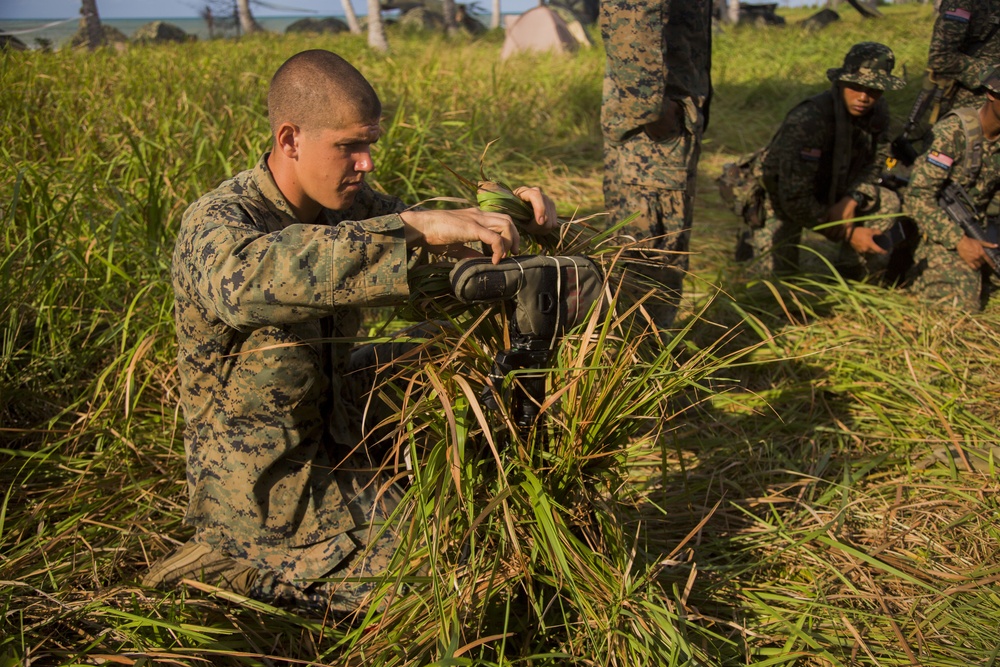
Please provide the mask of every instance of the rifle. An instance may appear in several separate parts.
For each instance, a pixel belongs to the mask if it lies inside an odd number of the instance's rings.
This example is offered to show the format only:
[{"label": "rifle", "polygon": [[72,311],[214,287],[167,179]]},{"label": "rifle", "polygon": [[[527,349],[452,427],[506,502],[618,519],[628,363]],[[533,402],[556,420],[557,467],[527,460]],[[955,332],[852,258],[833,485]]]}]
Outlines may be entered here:
[{"label": "rifle", "polygon": [[[938,203],[948,216],[961,227],[965,235],[980,242],[990,242],[984,229],[980,222],[976,209],[965,189],[956,182],[948,182],[940,192]],[[983,247],[993,273],[1000,277],[1000,249]]]},{"label": "rifle", "polygon": [[567,331],[585,320],[592,307],[603,296],[603,274],[594,262],[584,256],[552,256],[535,255],[508,258],[493,266],[489,257],[463,259],[450,272],[450,281],[454,295],[465,304],[503,302],[507,315],[507,331],[511,347],[496,354],[487,385],[482,388],[481,401],[490,409],[498,409],[506,376],[514,374],[509,396],[510,414],[521,435],[527,437],[536,421],[545,398],[545,373],[558,339]]},{"label": "rifle", "polygon": [[930,124],[936,122],[942,102],[954,92],[954,80],[937,81],[932,72],[928,71],[925,77],[923,85],[906,120],[902,133],[893,140],[890,147],[892,157],[907,166],[911,166],[920,154],[911,142],[923,134],[917,135],[917,130],[921,128],[924,116],[931,110]]}]

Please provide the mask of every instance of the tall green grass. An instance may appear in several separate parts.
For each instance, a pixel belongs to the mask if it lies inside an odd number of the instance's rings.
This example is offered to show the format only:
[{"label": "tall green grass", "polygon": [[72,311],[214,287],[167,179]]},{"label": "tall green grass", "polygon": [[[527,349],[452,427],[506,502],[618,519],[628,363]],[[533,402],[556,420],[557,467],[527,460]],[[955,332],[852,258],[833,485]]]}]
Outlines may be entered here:
[{"label": "tall green grass", "polygon": [[266,145],[266,79],[286,57],[304,48],[331,48],[353,61],[384,98],[386,134],[377,146],[375,186],[413,201],[461,193],[450,169],[474,177],[488,142],[487,170],[513,184],[541,182],[566,217],[601,211],[599,108],[603,54],[599,46],[569,59],[538,57],[499,63],[497,42],[396,36],[390,57],[369,53],[361,37],[274,37],[113,51],[6,54],[0,60],[0,185],[3,226],[0,281],[0,663],[7,664],[656,664],[994,664],[1000,642],[997,530],[998,385],[993,362],[1000,349],[996,311],[960,318],[931,311],[906,293],[816,275],[771,282],[748,279],[728,258],[737,223],[717,199],[711,180],[722,161],[763,144],[794,102],[827,86],[825,75],[853,42],[874,39],[891,45],[910,85],[889,99],[898,118],[916,95],[930,28],[929,7],[887,7],[885,21],[862,21],[847,9],[841,23],[806,37],[797,29],[729,29],[715,36],[713,117],[703,157],[685,314],[668,344],[652,337],[626,306],[564,339],[553,357],[544,423],[524,437],[478,399],[503,328],[498,314],[473,312],[431,337],[398,393],[397,445],[415,462],[414,477],[395,520],[407,538],[391,578],[376,587],[382,606],[348,622],[309,618],[193,584],[166,593],[141,589],[136,582],[149,564],[190,533],[182,524],[186,497],[168,269],[174,230],[186,205],[232,173],[252,165]]}]

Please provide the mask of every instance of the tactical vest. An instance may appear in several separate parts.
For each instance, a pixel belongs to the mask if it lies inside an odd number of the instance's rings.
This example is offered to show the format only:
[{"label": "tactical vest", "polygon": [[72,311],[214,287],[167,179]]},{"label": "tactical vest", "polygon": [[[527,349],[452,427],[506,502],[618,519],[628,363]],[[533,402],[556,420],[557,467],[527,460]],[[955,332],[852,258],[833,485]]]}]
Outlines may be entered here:
[{"label": "tactical vest", "polygon": [[953,109],[942,118],[954,115],[959,118],[965,136],[966,144],[962,162],[958,165],[960,178],[953,175],[951,179],[967,189],[972,187],[977,181],[982,165],[984,136],[979,118],[978,108],[966,108]]}]

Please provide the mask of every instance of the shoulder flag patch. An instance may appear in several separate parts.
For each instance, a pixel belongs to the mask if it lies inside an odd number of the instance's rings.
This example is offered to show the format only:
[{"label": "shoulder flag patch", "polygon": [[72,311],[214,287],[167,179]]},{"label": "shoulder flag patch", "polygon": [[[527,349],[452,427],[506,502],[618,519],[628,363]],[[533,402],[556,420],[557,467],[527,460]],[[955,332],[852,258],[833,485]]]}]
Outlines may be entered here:
[{"label": "shoulder flag patch", "polygon": [[956,21],[964,23],[969,23],[971,18],[971,13],[967,10],[958,8],[944,12],[944,19]]},{"label": "shoulder flag patch", "polygon": [[821,149],[817,148],[808,148],[800,151],[800,156],[803,160],[810,161],[817,161],[821,158],[822,154]]},{"label": "shoulder flag patch", "polygon": [[937,151],[931,151],[927,157],[927,161],[932,164],[943,169],[948,170],[952,167],[954,161],[951,157]]}]

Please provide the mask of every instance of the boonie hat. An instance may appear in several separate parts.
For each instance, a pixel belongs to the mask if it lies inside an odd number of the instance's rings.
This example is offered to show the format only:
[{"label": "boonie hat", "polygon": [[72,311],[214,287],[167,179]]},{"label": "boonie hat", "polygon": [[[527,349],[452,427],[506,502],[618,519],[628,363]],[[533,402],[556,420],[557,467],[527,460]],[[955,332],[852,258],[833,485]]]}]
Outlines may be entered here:
[{"label": "boonie hat", "polygon": [[855,83],[861,86],[878,90],[900,90],[906,85],[902,79],[891,75],[895,62],[894,54],[887,46],[874,42],[863,42],[853,45],[846,56],[842,67],[828,69],[827,76],[831,82]]},{"label": "boonie hat", "polygon": [[1000,95],[1000,67],[994,67],[982,74],[980,81],[980,86],[993,93]]}]

